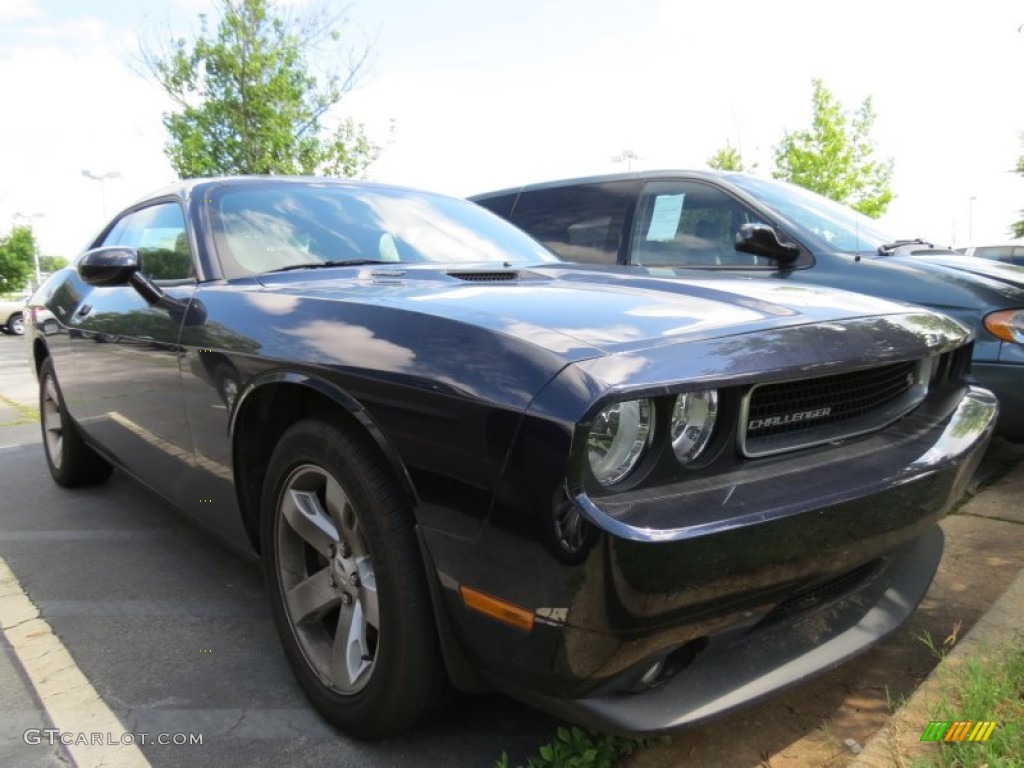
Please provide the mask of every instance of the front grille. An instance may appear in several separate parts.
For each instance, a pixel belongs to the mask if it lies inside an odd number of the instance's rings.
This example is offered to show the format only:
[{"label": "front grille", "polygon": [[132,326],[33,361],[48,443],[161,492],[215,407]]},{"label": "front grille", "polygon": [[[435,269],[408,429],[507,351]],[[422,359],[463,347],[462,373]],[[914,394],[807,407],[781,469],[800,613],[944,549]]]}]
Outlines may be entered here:
[{"label": "front grille", "polygon": [[924,397],[931,368],[929,361],[896,363],[864,370],[809,379],[754,386],[746,397],[741,428],[741,447],[747,456],[759,456],[836,440],[879,429],[912,409]]}]

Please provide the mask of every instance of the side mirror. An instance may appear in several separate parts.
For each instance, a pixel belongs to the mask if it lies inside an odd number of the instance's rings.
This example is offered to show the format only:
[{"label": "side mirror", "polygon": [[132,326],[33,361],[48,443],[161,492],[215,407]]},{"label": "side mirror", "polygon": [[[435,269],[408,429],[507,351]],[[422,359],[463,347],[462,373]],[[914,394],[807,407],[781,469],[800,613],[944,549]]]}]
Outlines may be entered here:
[{"label": "side mirror", "polygon": [[741,226],[735,238],[735,250],[773,259],[784,265],[794,261],[800,256],[800,250],[798,246],[792,243],[780,241],[778,234],[774,228],[762,223],[746,223]]},{"label": "side mirror", "polygon": [[97,248],[86,252],[80,259],[77,269],[82,280],[88,284],[96,286],[107,286],[124,285],[128,283],[132,275],[139,270],[139,261],[137,252],[133,248],[117,246]]}]

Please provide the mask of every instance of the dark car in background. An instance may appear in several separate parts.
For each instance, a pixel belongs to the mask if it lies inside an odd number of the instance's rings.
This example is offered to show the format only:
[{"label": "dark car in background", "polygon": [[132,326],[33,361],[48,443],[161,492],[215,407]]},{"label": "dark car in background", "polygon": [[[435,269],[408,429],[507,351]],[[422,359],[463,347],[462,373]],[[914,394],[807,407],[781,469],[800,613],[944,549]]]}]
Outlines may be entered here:
[{"label": "dark car in background", "polygon": [[974,380],[996,393],[1003,405],[999,433],[1011,440],[1024,442],[1024,269],[959,255],[918,239],[897,239],[881,231],[876,222],[847,208],[794,185],[742,173],[668,170],[651,171],[540,183],[472,196],[473,200],[524,229],[567,260],[601,264],[635,264],[656,275],[692,274],[693,268],[756,278],[771,278],[792,285],[830,286],[930,307],[959,319],[977,333],[972,367]]},{"label": "dark car in background", "polygon": [[1016,244],[972,246],[957,248],[956,252],[969,256],[1024,267],[1024,244]]},{"label": "dark car in background", "polygon": [[839,291],[723,278],[659,279],[625,270],[565,264],[521,231],[469,202],[373,184],[310,179],[244,178],[183,182],[144,199],[116,216],[72,266],[56,274],[40,297],[52,325],[29,326],[29,355],[39,379],[44,453],[54,481],[68,487],[103,481],[117,465],[235,545],[262,557],[274,619],[291,668],[312,702],[327,719],[363,739],[398,734],[435,712],[449,684],[466,692],[496,689],[578,722],[619,732],[654,733],[692,723],[748,702],[839,663],[901,626],[925,594],[943,549],[938,521],[962,491],[990,437],[998,409],[992,394],[965,382],[972,333],[947,316]]}]

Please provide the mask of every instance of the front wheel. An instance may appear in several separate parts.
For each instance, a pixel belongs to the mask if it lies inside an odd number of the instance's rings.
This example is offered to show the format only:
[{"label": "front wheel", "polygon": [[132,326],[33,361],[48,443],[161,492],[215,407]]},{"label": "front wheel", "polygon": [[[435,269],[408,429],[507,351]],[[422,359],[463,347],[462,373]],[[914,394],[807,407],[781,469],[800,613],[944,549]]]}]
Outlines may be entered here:
[{"label": "front wheel", "polygon": [[105,481],[111,473],[112,466],[84,442],[74,422],[67,411],[51,358],[46,358],[39,371],[40,394],[40,413],[44,451],[49,470],[54,480],[61,486],[70,487],[94,484]]},{"label": "front wheel", "polygon": [[395,736],[422,721],[435,710],[446,687],[423,565],[414,533],[411,510],[390,469],[367,439],[339,418],[308,419],[291,426],[275,447],[268,467],[262,499],[262,550],[274,619],[288,659],[307,696],[326,719],[356,737],[370,739]]}]

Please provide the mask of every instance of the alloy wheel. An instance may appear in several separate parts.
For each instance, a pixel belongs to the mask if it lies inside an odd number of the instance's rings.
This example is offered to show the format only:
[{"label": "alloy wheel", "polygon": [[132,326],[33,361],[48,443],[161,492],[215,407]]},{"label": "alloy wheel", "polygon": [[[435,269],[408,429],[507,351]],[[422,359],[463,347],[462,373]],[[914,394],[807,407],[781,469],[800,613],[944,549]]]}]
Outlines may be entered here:
[{"label": "alloy wheel", "polygon": [[47,374],[42,386],[42,402],[41,415],[46,449],[51,462],[56,469],[60,469],[63,456],[63,437],[62,406],[60,396],[53,376]]},{"label": "alloy wheel", "polygon": [[379,605],[373,561],[364,537],[357,513],[345,491],[335,478],[319,466],[307,464],[294,469],[285,482],[279,498],[276,536],[278,577],[290,625],[303,656],[324,685],[342,694],[351,695],[363,689],[372,677],[376,664],[380,632]]}]

